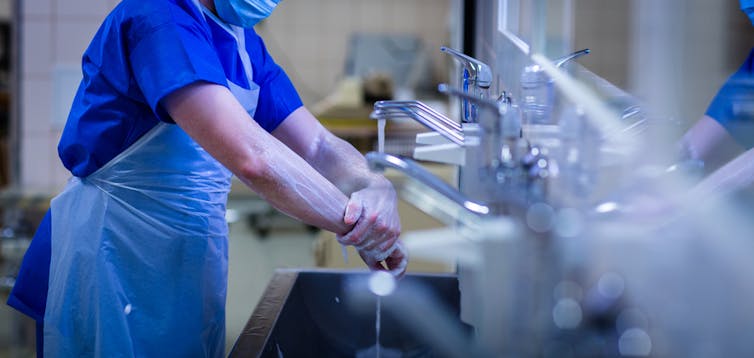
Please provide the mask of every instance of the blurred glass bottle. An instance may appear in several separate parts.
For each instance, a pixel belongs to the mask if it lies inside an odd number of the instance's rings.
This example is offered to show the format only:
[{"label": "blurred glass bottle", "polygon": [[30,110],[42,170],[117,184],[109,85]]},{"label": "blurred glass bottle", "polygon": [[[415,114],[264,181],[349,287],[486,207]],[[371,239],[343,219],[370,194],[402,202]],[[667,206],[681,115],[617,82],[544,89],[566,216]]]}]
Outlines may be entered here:
[{"label": "blurred glass bottle", "polygon": [[[555,103],[553,81],[545,72],[540,65],[534,64],[525,67],[520,77],[521,95],[522,99],[521,104],[524,120],[526,124],[551,124],[553,120],[552,112]],[[590,53],[590,49],[584,49],[553,60],[553,64],[559,68],[574,59],[586,54]]]},{"label": "blurred glass bottle", "polygon": [[554,103],[553,85],[550,77],[546,75],[539,65],[526,66],[522,74],[520,82],[522,99],[521,101],[522,111],[525,123],[530,124],[544,124],[548,123],[551,117],[551,113]]}]

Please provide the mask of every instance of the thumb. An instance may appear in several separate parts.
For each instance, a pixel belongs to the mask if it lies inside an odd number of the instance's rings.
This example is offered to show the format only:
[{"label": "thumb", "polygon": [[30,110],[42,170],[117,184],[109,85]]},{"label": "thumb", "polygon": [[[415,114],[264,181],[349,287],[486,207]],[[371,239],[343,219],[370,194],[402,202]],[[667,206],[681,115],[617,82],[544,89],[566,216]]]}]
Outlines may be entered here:
[{"label": "thumb", "polygon": [[359,219],[361,215],[363,210],[363,206],[360,200],[351,198],[347,204],[345,211],[344,218],[344,223],[348,225],[352,225]]}]

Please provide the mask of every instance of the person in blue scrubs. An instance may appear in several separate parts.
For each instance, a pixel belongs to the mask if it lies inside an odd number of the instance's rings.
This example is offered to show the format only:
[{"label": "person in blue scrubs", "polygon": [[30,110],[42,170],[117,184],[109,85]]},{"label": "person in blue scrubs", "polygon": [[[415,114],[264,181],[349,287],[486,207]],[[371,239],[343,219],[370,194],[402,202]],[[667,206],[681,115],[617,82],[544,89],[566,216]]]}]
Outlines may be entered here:
[{"label": "person in blue scrubs", "polygon": [[[703,162],[705,168],[710,174],[692,190],[690,197],[704,197],[723,194],[734,191],[751,188],[754,183],[754,49],[752,49],[743,64],[724,84],[713,99],[704,116],[688,130],[681,141],[682,157]],[[741,9],[754,24],[754,0],[740,0]]]},{"label": "person in blue scrubs", "polygon": [[27,252],[9,303],[37,320],[41,356],[220,356],[224,355],[227,264],[227,227],[224,214],[232,174],[281,211],[308,224],[336,233],[340,243],[354,245],[369,268],[404,274],[408,258],[401,242],[395,191],[387,179],[370,171],[361,153],[325,129],[303,105],[286,73],[275,63],[252,26],[272,13],[279,0],[123,0],[107,17],[82,57],[83,76],[58,147],[60,158],[73,175],[64,191],[55,197]]}]

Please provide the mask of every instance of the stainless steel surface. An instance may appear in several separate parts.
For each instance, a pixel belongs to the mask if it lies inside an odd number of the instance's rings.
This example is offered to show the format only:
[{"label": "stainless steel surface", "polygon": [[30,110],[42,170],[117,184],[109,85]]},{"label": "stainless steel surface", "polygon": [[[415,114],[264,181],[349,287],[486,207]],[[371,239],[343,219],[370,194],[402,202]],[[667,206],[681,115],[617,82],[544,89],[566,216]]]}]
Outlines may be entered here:
[{"label": "stainless steel surface", "polygon": [[[355,357],[376,344],[375,329],[377,296],[371,293],[368,287],[372,276],[368,272],[325,270],[278,270],[270,281],[264,294],[230,353],[231,357],[323,356],[332,357]],[[460,357],[477,351],[473,345],[469,326],[461,322],[459,316],[459,294],[457,278],[452,275],[430,274],[410,274],[398,281],[394,293],[381,298],[381,310],[379,343],[383,350],[392,349],[408,357],[442,356]]]},{"label": "stainless steel surface", "polygon": [[492,73],[490,66],[477,59],[473,58],[454,49],[442,46],[441,51],[451,55],[462,63],[464,67],[469,73],[469,85],[476,86],[482,88],[490,88],[492,81]]},{"label": "stainless steel surface", "polygon": [[420,165],[412,160],[399,157],[384,153],[371,152],[366,155],[366,160],[371,170],[378,171],[383,171],[388,168],[394,169],[417,181],[472,213],[479,215],[486,215],[490,213],[490,209],[484,204],[470,200],[458,191],[425,169]]},{"label": "stainless steel surface", "polygon": [[[464,54],[456,50],[442,46],[441,51],[450,55],[455,59],[460,62],[463,68],[460,81],[463,92],[471,94],[477,97],[483,97],[485,98],[489,96],[489,90],[492,83],[492,72],[490,66],[479,60]],[[461,121],[465,123],[476,123],[478,119],[476,105],[465,99],[461,101]]]},{"label": "stainless steel surface", "polygon": [[374,106],[374,110],[369,117],[376,119],[403,118],[411,118],[430,129],[438,133],[450,141],[460,146],[464,145],[464,137],[460,125],[423,103],[419,101],[377,101]]}]

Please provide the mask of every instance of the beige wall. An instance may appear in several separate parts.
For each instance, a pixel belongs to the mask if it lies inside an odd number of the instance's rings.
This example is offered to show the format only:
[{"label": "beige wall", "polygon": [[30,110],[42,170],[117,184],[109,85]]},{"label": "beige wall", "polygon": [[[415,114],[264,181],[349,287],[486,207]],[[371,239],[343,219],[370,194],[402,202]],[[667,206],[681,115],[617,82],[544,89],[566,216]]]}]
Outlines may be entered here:
[{"label": "beige wall", "polygon": [[629,69],[630,83],[629,88],[636,96],[645,101],[654,111],[655,115],[674,118],[681,122],[681,131],[699,119],[722,84],[740,65],[754,42],[752,38],[754,31],[748,19],[739,9],[739,2],[735,0],[667,0],[660,2],[652,0],[632,0],[633,19],[632,26],[633,38],[630,46],[632,61]]},{"label": "beige wall", "polygon": [[626,88],[628,81],[628,66],[630,59],[628,46],[630,35],[631,7],[630,1],[616,0],[576,0],[574,4],[574,13],[576,18],[573,23],[574,49],[590,48],[592,53],[579,59],[580,63],[596,74],[608,80],[619,87]]},{"label": "beige wall", "polygon": [[281,2],[274,14],[257,30],[265,40],[269,51],[286,70],[299,90],[305,104],[311,106],[331,92],[344,71],[348,39],[351,34],[357,32],[368,32],[394,34],[399,33],[415,34],[423,40],[434,65],[435,74],[439,82],[445,77],[446,59],[438,47],[449,44],[449,0],[288,0]]},{"label": "beige wall", "polygon": [[[701,116],[721,84],[738,67],[754,44],[754,28],[739,8],[739,2],[734,0],[546,0],[548,8],[548,20],[557,22],[567,4],[572,5],[572,19],[567,31],[558,32],[562,27],[554,26],[550,31],[548,40],[557,44],[559,37],[566,37],[564,41],[574,49],[590,48],[593,52],[577,61],[598,75],[626,90],[640,100],[653,117],[671,118],[679,122],[679,132]],[[521,69],[528,61],[506,41],[495,38],[492,26],[483,29],[488,35],[479,39],[477,45],[482,57],[496,65],[505,85],[516,88]],[[484,7],[478,17],[496,17],[497,1],[483,1]],[[535,0],[510,0],[510,3],[532,4]],[[506,73],[506,66],[513,68]],[[553,58],[559,55],[549,53]]]},{"label": "beige wall", "polygon": [[591,48],[593,53],[578,60],[590,70],[632,93],[641,100],[646,102],[656,115],[673,118],[681,122],[680,130],[684,129],[700,117],[719,88],[729,75],[739,67],[754,43],[754,28],[739,8],[738,0],[574,0],[575,11],[574,32],[574,48]]}]

